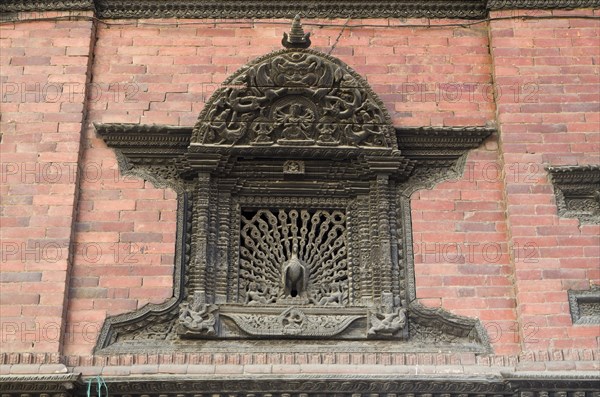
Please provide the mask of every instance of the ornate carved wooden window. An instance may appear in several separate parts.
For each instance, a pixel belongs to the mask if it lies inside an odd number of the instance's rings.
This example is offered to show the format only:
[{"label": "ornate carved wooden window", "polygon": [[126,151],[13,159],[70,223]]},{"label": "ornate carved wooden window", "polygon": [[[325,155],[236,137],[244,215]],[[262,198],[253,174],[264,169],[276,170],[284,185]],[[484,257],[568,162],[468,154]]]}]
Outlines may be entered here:
[{"label": "ornate carved wooden window", "polygon": [[96,350],[131,350],[136,348],[195,349],[199,343],[217,347],[220,339],[254,340],[253,346],[269,347],[268,339],[281,340],[278,349],[290,339],[359,340],[371,343],[395,340],[402,349],[437,349],[441,346],[480,351],[490,347],[478,321],[421,306],[415,296],[410,225],[410,193],[453,175],[467,149],[476,146],[492,131],[485,128],[449,129],[395,129],[384,106],[363,78],[338,59],[307,48],[311,42],[296,19],[290,35],[283,38],[286,49],[267,54],[240,69],[210,98],[193,129],[182,127],[97,124],[96,129],[119,154],[122,170],[176,190],[179,198],[178,244],[174,296],[169,302],[107,319]]}]

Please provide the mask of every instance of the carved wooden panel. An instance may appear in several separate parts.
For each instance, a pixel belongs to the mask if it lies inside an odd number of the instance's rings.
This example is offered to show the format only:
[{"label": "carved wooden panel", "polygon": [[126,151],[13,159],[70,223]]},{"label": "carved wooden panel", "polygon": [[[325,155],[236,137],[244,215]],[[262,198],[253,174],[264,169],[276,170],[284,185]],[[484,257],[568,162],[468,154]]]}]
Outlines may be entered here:
[{"label": "carved wooden panel", "polygon": [[573,323],[576,324],[600,324],[600,286],[596,286],[589,290],[569,290],[568,292],[570,309]]},{"label": "carved wooden panel", "polygon": [[250,305],[278,304],[296,301],[318,305],[347,305],[349,301],[346,216],[343,211],[296,209],[287,210],[281,208],[277,210],[263,209],[256,211],[242,211],[240,237],[239,285],[243,302]]}]

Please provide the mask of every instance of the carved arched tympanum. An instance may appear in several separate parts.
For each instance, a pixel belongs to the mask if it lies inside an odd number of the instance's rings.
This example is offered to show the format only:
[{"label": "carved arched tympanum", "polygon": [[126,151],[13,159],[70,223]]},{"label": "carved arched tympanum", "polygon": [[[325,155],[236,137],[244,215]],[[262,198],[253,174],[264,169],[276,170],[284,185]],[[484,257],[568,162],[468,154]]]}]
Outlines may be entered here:
[{"label": "carved arched tympanum", "polygon": [[225,87],[218,89],[208,102],[193,130],[192,144],[208,146],[216,145],[261,147],[276,146],[397,148],[395,132],[390,119],[383,105],[364,80],[340,60],[310,49],[287,49],[269,54],[254,61],[237,72],[224,83]]}]

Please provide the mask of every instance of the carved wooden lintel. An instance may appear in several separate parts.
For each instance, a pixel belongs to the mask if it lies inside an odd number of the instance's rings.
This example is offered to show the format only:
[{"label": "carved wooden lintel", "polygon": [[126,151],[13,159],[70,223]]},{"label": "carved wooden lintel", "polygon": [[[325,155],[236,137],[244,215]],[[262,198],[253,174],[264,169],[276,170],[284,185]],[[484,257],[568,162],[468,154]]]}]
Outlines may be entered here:
[{"label": "carved wooden lintel", "polygon": [[[351,376],[331,375],[308,375],[300,374],[263,377],[241,375],[220,377],[213,374],[209,377],[182,375],[126,376],[107,376],[103,378],[111,397],[190,397],[208,394],[214,397],[247,397],[267,394],[273,397],[293,396],[299,393],[307,397],[316,397],[326,395],[346,396],[365,395],[380,397],[399,394],[416,395],[440,395],[448,397],[459,397],[472,394],[483,397],[529,397],[549,395],[583,397],[595,397],[598,393],[599,381],[597,375],[575,374],[538,373],[504,373],[494,377],[481,377],[470,375],[457,375],[439,374],[433,377],[411,375],[369,376],[355,374]],[[48,395],[66,397],[86,397],[88,385],[76,380],[80,376],[76,374],[56,375],[0,375],[0,392],[7,397],[43,397]],[[61,379],[65,381],[64,385],[54,387]]]},{"label": "carved wooden lintel", "polygon": [[75,396],[78,391],[83,392],[84,386],[81,378],[81,374],[71,373],[61,373],[59,374],[30,374],[0,375],[0,392],[2,396],[11,397],[17,397],[26,396],[30,397],[57,396]]},{"label": "carved wooden lintel", "polygon": [[201,0],[192,2],[183,0],[109,0],[13,0],[0,3],[0,12],[8,13],[13,12],[33,11],[37,12],[61,10],[68,11],[95,11],[97,17],[106,19],[143,18],[216,18],[223,19],[256,18],[292,18],[299,13],[306,18],[441,18],[464,19],[484,19],[490,10],[523,9],[557,9],[596,8],[600,6],[600,0],[451,0],[439,1],[421,0],[417,1],[407,0],[381,0],[370,2],[355,0],[342,0],[325,2],[316,0],[304,0],[292,2],[278,1],[249,2],[242,0],[231,0],[224,2]]}]

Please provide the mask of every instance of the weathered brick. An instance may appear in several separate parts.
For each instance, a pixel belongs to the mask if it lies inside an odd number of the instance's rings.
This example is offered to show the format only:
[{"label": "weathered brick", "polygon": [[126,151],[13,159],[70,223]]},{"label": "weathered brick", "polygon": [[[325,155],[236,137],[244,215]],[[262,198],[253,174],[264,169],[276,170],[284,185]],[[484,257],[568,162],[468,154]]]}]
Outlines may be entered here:
[{"label": "weathered brick", "polygon": [[6,283],[11,282],[16,283],[41,281],[42,273],[40,272],[10,273],[4,272],[0,274],[0,283]]}]

